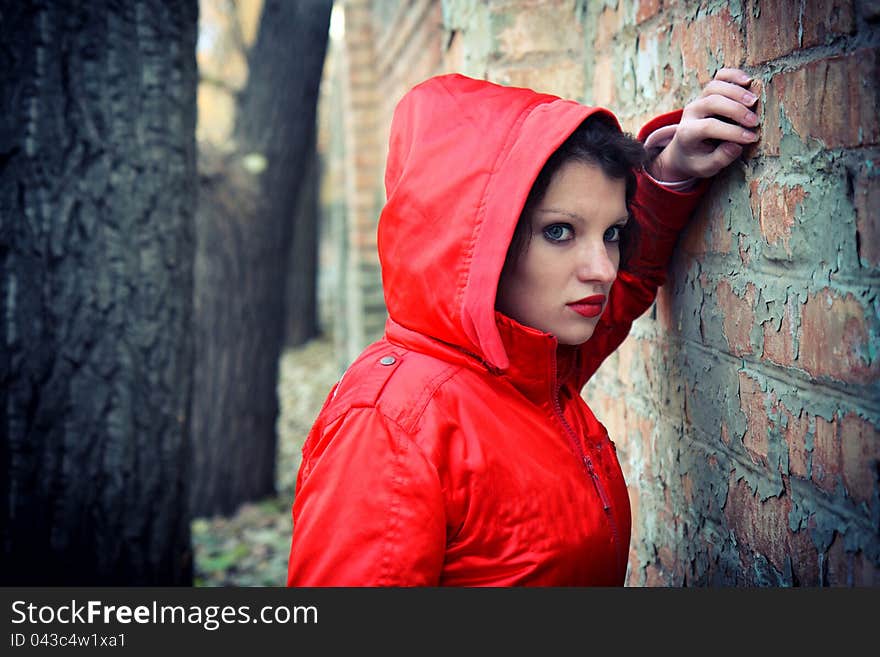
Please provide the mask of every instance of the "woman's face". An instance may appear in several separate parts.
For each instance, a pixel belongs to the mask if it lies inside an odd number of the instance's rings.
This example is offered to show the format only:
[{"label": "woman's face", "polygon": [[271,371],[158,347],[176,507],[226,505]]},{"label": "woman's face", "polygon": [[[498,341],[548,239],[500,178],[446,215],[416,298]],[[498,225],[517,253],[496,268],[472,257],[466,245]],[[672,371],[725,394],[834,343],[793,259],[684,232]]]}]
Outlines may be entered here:
[{"label": "woman's face", "polygon": [[625,180],[609,178],[597,166],[571,160],[561,166],[550,181],[543,199],[532,211],[530,217],[531,235],[526,248],[510,267],[505,267],[500,278],[496,308],[518,322],[556,336],[559,344],[578,345],[589,340],[607,304],[608,296],[620,262],[619,241],[621,229],[628,219],[625,194]]}]

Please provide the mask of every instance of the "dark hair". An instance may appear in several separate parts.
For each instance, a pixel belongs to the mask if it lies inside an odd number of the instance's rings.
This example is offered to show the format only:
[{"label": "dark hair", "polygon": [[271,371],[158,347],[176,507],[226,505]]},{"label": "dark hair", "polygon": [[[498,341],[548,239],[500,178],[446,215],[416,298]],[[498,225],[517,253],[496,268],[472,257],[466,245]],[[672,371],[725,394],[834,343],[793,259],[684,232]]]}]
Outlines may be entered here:
[{"label": "dark hair", "polygon": [[[636,170],[643,165],[647,157],[644,146],[629,134],[620,131],[608,117],[599,115],[587,119],[572,133],[548,159],[533,184],[521,213],[508,249],[504,267],[514,266],[518,257],[527,249],[531,234],[530,214],[533,208],[541,202],[553,177],[563,164],[572,161],[598,166],[606,176],[616,179],[625,179],[626,210],[632,215],[633,199],[636,188]],[[638,228],[636,221],[630,220],[621,234],[620,249],[621,256],[620,269],[625,270],[637,240]]]}]

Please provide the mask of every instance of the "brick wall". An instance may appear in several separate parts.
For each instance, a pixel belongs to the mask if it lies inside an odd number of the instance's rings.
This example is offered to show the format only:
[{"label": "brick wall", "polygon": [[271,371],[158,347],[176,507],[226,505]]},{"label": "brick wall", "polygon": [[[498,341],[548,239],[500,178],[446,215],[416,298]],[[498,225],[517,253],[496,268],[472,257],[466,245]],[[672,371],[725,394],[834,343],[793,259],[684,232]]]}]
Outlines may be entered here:
[{"label": "brick wall", "polygon": [[412,0],[404,2],[345,0],[347,71],[341,80],[350,95],[345,106],[347,223],[362,301],[351,307],[364,327],[342,358],[349,361],[381,328],[383,315],[375,242],[387,132],[393,106],[409,86],[434,73],[456,71],[610,107],[632,133],[653,114],[684,105],[722,64],[742,67],[758,80],[763,138],[744,159],[719,176],[680,242],[670,276],[653,309],[636,323],[632,334],[583,392],[617,443],[630,488],[634,526],[628,581],[629,585],[880,585],[880,357],[877,352],[880,329],[880,277],[878,69],[880,3],[854,0],[702,2],[667,0],[585,2],[574,0]]}]

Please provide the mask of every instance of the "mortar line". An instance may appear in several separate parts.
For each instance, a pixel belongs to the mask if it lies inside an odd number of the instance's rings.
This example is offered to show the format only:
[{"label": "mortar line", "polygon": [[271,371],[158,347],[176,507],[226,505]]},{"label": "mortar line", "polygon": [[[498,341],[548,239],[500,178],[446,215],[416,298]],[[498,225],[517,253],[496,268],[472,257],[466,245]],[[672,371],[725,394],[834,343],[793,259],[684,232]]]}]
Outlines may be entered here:
[{"label": "mortar line", "polygon": [[[805,374],[789,374],[787,369],[782,369],[781,366],[771,365],[745,357],[737,357],[707,346],[690,338],[681,337],[670,340],[670,343],[683,345],[686,349],[692,348],[719,361],[725,361],[732,365],[737,366],[737,371],[756,371],[767,378],[779,383],[787,385],[798,391],[813,394],[818,391],[830,394],[839,403],[849,408],[867,411],[866,415],[876,417],[880,416],[880,403],[870,404],[870,397],[856,399],[843,390],[816,379],[810,378]],[[871,384],[856,384],[870,390]],[[839,383],[844,386],[853,384]]]},{"label": "mortar line", "polygon": [[[876,534],[868,516],[858,514],[856,510],[861,503],[848,496],[842,498],[834,496],[841,501],[836,502],[826,493],[820,489],[810,480],[805,480],[780,473],[780,476],[787,476],[791,492],[783,490],[783,494],[787,493],[794,500],[793,495],[796,491],[800,498],[807,499],[815,503],[815,507],[834,516],[841,517],[849,523],[858,526],[864,531],[871,534]],[[766,470],[760,469],[751,462],[744,462],[735,455],[731,459],[750,473],[766,481],[773,482],[766,475]],[[705,451],[712,448],[702,441],[694,440],[693,444]],[[732,454],[729,449],[724,449],[725,454]]]}]

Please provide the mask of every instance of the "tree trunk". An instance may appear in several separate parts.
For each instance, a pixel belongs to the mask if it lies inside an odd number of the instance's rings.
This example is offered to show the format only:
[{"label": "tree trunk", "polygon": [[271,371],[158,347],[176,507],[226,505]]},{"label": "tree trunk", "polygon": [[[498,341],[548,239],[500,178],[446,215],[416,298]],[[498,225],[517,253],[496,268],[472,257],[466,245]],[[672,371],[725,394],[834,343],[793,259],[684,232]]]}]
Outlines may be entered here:
[{"label": "tree trunk", "polygon": [[317,296],[318,252],[319,247],[318,234],[318,219],[320,213],[318,200],[319,170],[320,164],[314,139],[310,146],[309,159],[305,164],[295,212],[294,227],[294,234],[292,239],[287,280],[287,297],[288,311],[286,315],[285,346],[290,347],[300,346],[318,335]]},{"label": "tree trunk", "polygon": [[189,415],[193,366],[192,269],[194,252],[197,1],[163,0],[110,1],[2,0],[3,45],[0,51],[0,242],[3,351],[0,367],[4,397],[0,412],[2,553],[0,575],[5,585],[187,585],[192,573],[188,509]]},{"label": "tree trunk", "polygon": [[[286,290],[293,234],[310,234],[308,228],[295,228],[298,193],[313,155],[318,91],[327,41],[331,0],[266,0],[257,39],[249,56],[249,80],[238,105],[235,134],[237,150],[230,157],[205,151],[197,229],[196,286],[197,363],[193,421],[195,475],[193,479],[192,504],[195,515],[228,514],[244,502],[275,494],[277,391],[278,364],[284,344],[287,309],[308,324],[316,324],[314,304],[289,307]],[[316,222],[316,216],[300,214],[303,221]],[[316,295],[313,282],[309,294]]]}]

